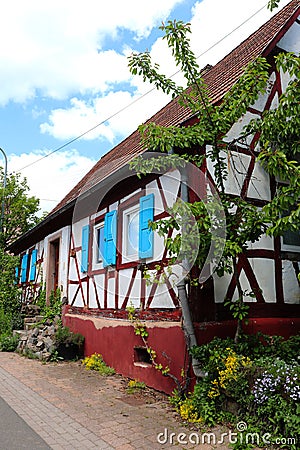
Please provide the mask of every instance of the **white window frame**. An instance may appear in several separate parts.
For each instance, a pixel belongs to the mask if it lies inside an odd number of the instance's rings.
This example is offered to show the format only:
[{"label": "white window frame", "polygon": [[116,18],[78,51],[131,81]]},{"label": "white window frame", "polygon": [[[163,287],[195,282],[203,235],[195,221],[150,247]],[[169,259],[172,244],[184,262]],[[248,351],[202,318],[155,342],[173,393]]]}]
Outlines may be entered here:
[{"label": "white window frame", "polygon": [[99,259],[99,247],[98,242],[99,230],[102,229],[104,233],[104,221],[102,221],[94,225],[93,230],[93,259],[92,266],[93,264],[93,269],[96,269],[103,268],[103,259]]},{"label": "white window frame", "polygon": [[139,220],[140,206],[138,202],[133,205],[123,210],[122,215],[122,263],[137,261],[139,258],[139,247],[138,249],[139,241],[139,225],[137,228],[137,247],[135,253],[131,254],[128,254],[129,241],[128,226],[128,216],[136,214]]}]

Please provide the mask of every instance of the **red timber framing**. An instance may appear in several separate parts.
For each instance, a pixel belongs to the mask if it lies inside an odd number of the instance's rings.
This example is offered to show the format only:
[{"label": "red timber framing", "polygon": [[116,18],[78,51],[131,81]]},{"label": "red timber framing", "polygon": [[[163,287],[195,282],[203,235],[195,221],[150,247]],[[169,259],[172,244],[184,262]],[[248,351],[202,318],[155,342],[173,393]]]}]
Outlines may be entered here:
[{"label": "red timber framing", "polygon": [[[88,269],[85,274],[81,274],[80,261],[81,246],[75,244],[74,225],[71,234],[69,255],[74,267],[76,276],[69,277],[68,286],[76,286],[76,290],[68,300],[72,311],[95,314],[110,317],[127,317],[126,309],[129,304],[134,284],[138,281],[140,293],[140,308],[145,316],[154,317],[158,310],[151,307],[158,287],[155,282],[151,287],[148,297],[146,299],[146,280],[142,277],[142,273],[145,268],[156,271],[156,278],[158,282],[165,268],[168,264],[167,250],[164,249],[161,259],[148,263],[138,260],[122,262],[122,222],[123,212],[139,202],[140,198],[146,194],[146,188],[145,181],[137,183],[130,183],[136,193],[126,198],[112,194],[107,196],[118,212],[117,231],[117,259],[116,266],[95,268],[93,264],[94,227],[104,221],[105,213],[109,212],[109,204],[98,206],[102,214],[95,218],[91,217],[89,221],[90,233],[89,246]],[[160,311],[159,316],[168,320],[172,318],[176,320],[180,317],[178,298],[171,284],[167,279],[166,283],[173,306]],[[156,183],[155,193],[160,197],[160,202],[163,206],[163,211],[155,212],[154,221],[169,216],[167,210],[168,206],[166,197],[159,176],[155,177],[151,176],[150,181]],[[120,273],[127,269],[132,269],[132,274],[125,293],[121,298],[118,290]],[[109,280],[114,280],[114,305],[108,306],[108,292]],[[103,288],[99,294],[96,277],[101,275],[105,278]],[[118,192],[127,193],[121,184],[118,188]],[[96,308],[90,306],[92,297],[96,303]],[[79,298],[82,298],[82,305],[78,306]],[[176,196],[180,196],[180,186]],[[157,271],[157,265],[162,267]],[[172,236],[172,229],[168,234]],[[70,261],[69,263],[69,274],[70,272]]]}]

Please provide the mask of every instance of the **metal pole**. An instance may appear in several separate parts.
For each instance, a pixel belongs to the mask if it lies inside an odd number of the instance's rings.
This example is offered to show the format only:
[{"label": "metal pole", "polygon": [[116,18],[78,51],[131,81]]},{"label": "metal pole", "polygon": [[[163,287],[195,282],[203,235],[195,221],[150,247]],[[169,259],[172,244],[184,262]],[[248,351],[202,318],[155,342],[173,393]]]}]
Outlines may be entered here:
[{"label": "metal pole", "polygon": [[3,226],[5,207],[5,193],[7,177],[7,158],[6,154],[2,148],[0,146],[0,151],[1,151],[4,157],[4,169],[3,186],[2,203],[1,207],[0,226],[0,231],[2,234],[3,230]]}]

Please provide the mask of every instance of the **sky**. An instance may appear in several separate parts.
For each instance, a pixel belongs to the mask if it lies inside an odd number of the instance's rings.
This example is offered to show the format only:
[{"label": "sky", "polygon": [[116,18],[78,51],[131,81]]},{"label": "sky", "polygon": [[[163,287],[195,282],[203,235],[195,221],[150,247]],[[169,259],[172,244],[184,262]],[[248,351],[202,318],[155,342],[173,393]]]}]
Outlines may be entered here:
[{"label": "sky", "polygon": [[[102,156],[130,134],[144,121],[149,118],[170,100],[167,96],[155,90],[140,78],[132,76],[128,68],[128,56],[133,52],[149,51],[154,62],[159,63],[161,72],[170,77],[177,72],[159,26],[169,20],[181,20],[191,23],[191,46],[198,58],[199,67],[203,67],[207,64],[215,64],[273,15],[267,8],[267,0],[242,1],[238,0],[126,0],[87,0],[83,1],[73,0],[11,0],[1,5],[0,52],[0,146],[8,157],[8,173],[18,172],[27,179],[31,194],[39,198],[41,211],[50,211]],[[173,79],[179,84],[183,82],[178,73]],[[290,1],[282,0],[279,10]],[[4,165],[4,158],[0,153],[0,165]]]}]

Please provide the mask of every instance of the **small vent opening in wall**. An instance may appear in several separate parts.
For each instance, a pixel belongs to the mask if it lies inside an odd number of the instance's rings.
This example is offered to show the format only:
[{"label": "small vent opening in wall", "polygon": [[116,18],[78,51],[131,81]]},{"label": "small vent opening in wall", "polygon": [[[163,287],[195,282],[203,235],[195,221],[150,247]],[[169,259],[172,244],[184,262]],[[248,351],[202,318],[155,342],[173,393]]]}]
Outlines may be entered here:
[{"label": "small vent opening in wall", "polygon": [[146,347],[134,347],[134,364],[136,365],[147,366],[151,366],[151,362],[150,355],[148,352]]}]

